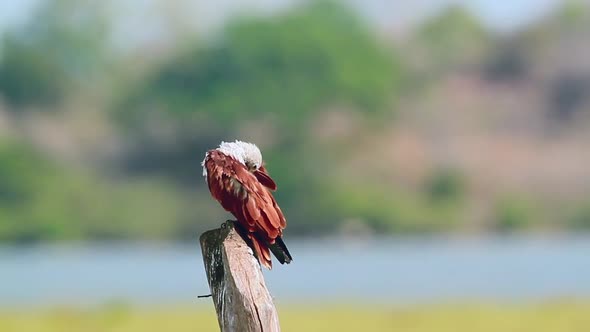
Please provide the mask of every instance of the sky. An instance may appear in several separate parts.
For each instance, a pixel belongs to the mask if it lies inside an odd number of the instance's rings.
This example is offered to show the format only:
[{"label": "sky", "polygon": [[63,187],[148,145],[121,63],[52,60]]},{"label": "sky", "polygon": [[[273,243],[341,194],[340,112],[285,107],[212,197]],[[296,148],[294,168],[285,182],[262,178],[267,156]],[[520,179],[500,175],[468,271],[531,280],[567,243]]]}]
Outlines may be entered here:
[{"label": "sky", "polygon": [[27,20],[30,16],[40,1],[38,0],[4,0],[0,2],[0,32],[4,31],[8,27],[13,26],[16,24],[21,24]]},{"label": "sky", "polygon": [[[488,0],[412,0],[399,1],[389,0],[343,0],[348,2],[373,24],[380,28],[391,29],[397,28],[402,29],[436,13],[449,4],[462,4],[471,10],[491,29],[500,32],[511,32],[546,15],[564,0],[514,0],[510,1]],[[195,28],[202,30],[214,29],[222,25],[228,17],[245,10],[264,13],[277,11],[285,8],[301,0],[218,0],[214,1],[202,0],[176,0],[171,3],[188,4],[189,9],[199,13],[198,18],[195,22]],[[0,0],[0,33],[13,26],[24,23],[31,16],[35,9],[44,0]],[[154,7],[159,8],[166,6],[166,0],[123,0],[118,2],[114,1],[121,9],[118,17],[125,17],[126,13],[143,22],[142,16],[153,15]],[[142,24],[133,26],[146,26]]]}]

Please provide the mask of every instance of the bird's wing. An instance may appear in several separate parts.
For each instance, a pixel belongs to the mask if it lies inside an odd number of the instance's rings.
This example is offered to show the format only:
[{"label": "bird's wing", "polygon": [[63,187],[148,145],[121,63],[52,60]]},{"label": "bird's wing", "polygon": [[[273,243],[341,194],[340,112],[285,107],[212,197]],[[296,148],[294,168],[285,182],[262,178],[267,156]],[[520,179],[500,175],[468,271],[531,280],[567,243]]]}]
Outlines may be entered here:
[{"label": "bird's wing", "polygon": [[[242,227],[255,236],[251,237],[260,261],[270,268],[270,253],[268,249],[268,244],[274,244],[276,238],[282,235],[282,231],[286,225],[286,220],[270,191],[255,175],[247,170],[245,166],[234,159],[214,150],[209,152],[209,156],[204,163],[207,168],[207,181],[212,194],[221,204],[227,210],[237,218]],[[272,185],[274,182],[265,172]]]},{"label": "bird's wing", "polygon": [[256,178],[257,178],[259,182],[269,189],[273,191],[277,189],[277,186],[273,179],[271,178],[266,169],[263,165],[258,170],[254,171],[254,174]]},{"label": "bird's wing", "polygon": [[260,182],[256,176],[244,167],[240,167],[236,169],[236,177],[246,190],[248,194],[244,207],[244,214],[251,220],[255,221],[258,226],[266,230],[270,243],[274,243],[274,239],[282,234],[282,230],[286,225],[286,221],[282,212],[271,193],[264,184]]}]

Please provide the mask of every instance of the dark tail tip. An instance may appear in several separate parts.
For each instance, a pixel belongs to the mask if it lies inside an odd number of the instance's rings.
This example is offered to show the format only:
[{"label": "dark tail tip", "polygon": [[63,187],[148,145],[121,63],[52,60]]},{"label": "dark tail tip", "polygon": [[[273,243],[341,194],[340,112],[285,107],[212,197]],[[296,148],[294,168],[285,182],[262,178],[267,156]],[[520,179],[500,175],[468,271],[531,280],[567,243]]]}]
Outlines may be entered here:
[{"label": "dark tail tip", "polygon": [[281,264],[288,264],[292,261],[292,257],[281,237],[277,237],[274,244],[269,245],[270,250]]}]

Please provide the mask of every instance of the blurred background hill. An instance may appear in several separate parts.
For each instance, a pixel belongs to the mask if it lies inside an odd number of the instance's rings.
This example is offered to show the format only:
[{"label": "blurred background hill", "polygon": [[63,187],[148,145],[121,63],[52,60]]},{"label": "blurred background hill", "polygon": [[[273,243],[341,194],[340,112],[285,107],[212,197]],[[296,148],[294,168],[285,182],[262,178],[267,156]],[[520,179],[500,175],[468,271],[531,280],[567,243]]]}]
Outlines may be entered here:
[{"label": "blurred background hill", "polygon": [[0,238],[2,242],[19,243],[88,239],[184,240],[220,223],[226,217],[209,197],[199,164],[205,151],[223,140],[246,139],[260,144],[270,171],[280,185],[277,197],[290,221],[288,236],[315,234],[549,232],[590,230],[590,112],[590,49],[585,42],[590,35],[590,10],[585,2],[561,2],[512,22],[490,21],[493,17],[463,3],[429,6],[410,15],[396,14],[384,2],[283,1],[217,8],[187,1],[162,2],[45,0],[1,5],[27,13],[3,24],[0,55]]}]

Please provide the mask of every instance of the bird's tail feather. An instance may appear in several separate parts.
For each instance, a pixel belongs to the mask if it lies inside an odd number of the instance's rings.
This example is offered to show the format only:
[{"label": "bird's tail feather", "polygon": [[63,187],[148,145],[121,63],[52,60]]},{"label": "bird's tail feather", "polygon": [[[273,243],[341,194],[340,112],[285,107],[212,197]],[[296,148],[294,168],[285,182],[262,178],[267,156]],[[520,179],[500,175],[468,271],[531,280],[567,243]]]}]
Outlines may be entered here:
[{"label": "bird's tail feather", "polygon": [[272,244],[253,233],[248,233],[238,222],[234,223],[236,229],[241,236],[253,250],[254,254],[261,264],[270,270],[272,267],[272,262],[270,256],[271,251],[281,264],[288,264],[292,261],[292,257],[281,237],[277,237],[274,243]]},{"label": "bird's tail feather", "polygon": [[267,269],[271,270],[272,268],[272,264],[269,247],[267,246],[256,237],[255,236],[251,236],[250,238],[252,243],[252,248],[261,265],[265,266]]},{"label": "bird's tail feather", "polygon": [[292,261],[292,257],[281,237],[277,237],[275,240],[275,243],[269,245],[270,250],[281,264],[288,264]]}]

